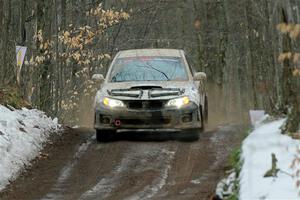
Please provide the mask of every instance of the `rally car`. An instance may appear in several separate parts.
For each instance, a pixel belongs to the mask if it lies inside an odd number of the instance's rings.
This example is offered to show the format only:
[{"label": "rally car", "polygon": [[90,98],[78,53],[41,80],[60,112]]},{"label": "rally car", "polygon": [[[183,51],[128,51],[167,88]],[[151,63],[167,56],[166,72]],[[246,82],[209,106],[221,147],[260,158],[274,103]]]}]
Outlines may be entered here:
[{"label": "rally car", "polygon": [[105,140],[120,132],[127,131],[164,131],[179,132],[187,136],[198,136],[199,132],[203,129],[208,116],[208,105],[205,87],[206,74],[202,72],[196,72],[188,63],[183,50],[171,49],[137,49],[133,50],[124,50],[116,54],[109,68],[105,79],[101,74],[97,74],[98,79],[102,81],[101,87],[96,94],[94,106],[95,111],[94,122],[94,127],[96,130],[96,137],[98,141]]}]

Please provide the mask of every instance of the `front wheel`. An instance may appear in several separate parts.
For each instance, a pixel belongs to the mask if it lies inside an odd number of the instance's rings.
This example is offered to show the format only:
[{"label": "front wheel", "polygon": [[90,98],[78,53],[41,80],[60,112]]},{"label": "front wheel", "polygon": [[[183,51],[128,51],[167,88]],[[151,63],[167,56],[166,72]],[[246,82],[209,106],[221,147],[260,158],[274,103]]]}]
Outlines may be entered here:
[{"label": "front wheel", "polygon": [[207,96],[205,96],[204,111],[204,120],[207,125],[208,122],[208,101]]},{"label": "front wheel", "polygon": [[201,122],[200,120],[201,125],[200,123],[201,127],[200,130],[203,131],[205,130],[206,121],[205,120],[205,111],[202,107],[201,104],[199,110],[200,114],[200,118]]},{"label": "front wheel", "polygon": [[96,138],[97,142],[108,142],[113,140],[114,138],[114,134],[115,136],[116,131],[112,130],[108,130],[96,129]]}]

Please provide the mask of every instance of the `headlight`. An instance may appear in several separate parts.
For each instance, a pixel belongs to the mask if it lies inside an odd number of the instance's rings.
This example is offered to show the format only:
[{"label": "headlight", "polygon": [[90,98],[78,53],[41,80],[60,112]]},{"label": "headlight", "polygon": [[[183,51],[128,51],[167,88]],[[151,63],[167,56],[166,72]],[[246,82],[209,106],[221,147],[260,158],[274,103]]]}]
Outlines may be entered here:
[{"label": "headlight", "polygon": [[105,97],[103,100],[103,104],[106,106],[113,108],[118,107],[125,107],[124,103],[122,101],[118,100]]},{"label": "headlight", "polygon": [[179,108],[185,105],[187,105],[190,101],[189,97],[185,96],[186,97],[175,98],[177,99],[172,99],[167,102],[166,107],[175,107]]}]

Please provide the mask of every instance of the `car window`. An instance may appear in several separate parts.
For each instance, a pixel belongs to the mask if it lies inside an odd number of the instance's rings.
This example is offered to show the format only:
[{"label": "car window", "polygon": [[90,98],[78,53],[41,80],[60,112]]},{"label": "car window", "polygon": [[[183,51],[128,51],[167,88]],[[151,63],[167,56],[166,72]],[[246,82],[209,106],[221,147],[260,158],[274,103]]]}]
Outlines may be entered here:
[{"label": "car window", "polygon": [[196,71],[195,72],[194,64],[196,63],[192,62],[193,60],[188,56],[186,56],[186,59],[190,70],[192,74],[193,75],[194,75]]},{"label": "car window", "polygon": [[119,58],[114,62],[109,78],[110,82],[117,82],[140,81],[172,81],[177,80],[181,81],[184,80],[188,80],[188,77],[185,66],[181,58],[175,57],[132,57],[128,58]]}]

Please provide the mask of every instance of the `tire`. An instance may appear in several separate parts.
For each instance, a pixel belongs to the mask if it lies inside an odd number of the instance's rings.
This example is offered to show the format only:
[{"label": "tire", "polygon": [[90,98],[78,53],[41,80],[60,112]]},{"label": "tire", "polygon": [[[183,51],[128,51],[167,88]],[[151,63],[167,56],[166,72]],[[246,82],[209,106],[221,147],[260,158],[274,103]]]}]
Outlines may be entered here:
[{"label": "tire", "polygon": [[96,138],[97,142],[108,142],[113,141],[115,133],[117,132],[113,130],[105,130],[97,129],[96,132]]},{"label": "tire", "polygon": [[208,121],[208,101],[207,96],[205,96],[204,111],[204,121],[207,125]]},{"label": "tire", "polygon": [[200,124],[201,122],[201,126],[200,130],[203,131],[205,130],[205,124],[206,124],[204,115],[206,115],[202,112],[204,112],[201,105],[200,106],[200,114],[201,120]]}]

